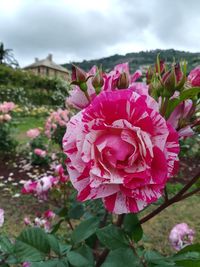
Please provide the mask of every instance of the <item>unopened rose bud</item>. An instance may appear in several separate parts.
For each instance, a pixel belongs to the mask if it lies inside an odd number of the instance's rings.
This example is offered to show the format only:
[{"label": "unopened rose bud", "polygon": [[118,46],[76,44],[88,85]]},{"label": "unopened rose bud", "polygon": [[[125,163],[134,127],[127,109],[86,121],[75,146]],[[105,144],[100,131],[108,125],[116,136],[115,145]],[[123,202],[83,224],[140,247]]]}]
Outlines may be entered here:
[{"label": "unopened rose bud", "polygon": [[154,73],[151,67],[151,65],[146,73],[146,80],[147,84],[150,84]]},{"label": "unopened rose bud", "polygon": [[101,89],[104,84],[103,75],[102,76],[102,71],[100,71],[102,70],[98,71],[96,75],[92,78],[92,84],[96,91],[96,93],[100,93]]},{"label": "unopened rose bud", "polygon": [[78,67],[74,65],[72,65],[72,81],[76,81],[77,83],[81,83],[86,82],[87,78],[87,73],[85,71]]},{"label": "unopened rose bud", "polygon": [[167,91],[172,92],[174,92],[175,91],[176,81],[175,71],[174,68],[173,69],[169,71],[163,75],[162,79],[164,86],[167,90]]},{"label": "unopened rose bud", "polygon": [[129,87],[129,77],[127,73],[125,72],[121,73],[121,74],[118,81],[117,82],[117,88],[120,89],[125,89]]},{"label": "unopened rose bud", "polygon": [[165,64],[164,60],[160,60],[159,62],[159,66],[158,64],[155,65],[156,73],[158,73],[162,74],[165,70]]}]

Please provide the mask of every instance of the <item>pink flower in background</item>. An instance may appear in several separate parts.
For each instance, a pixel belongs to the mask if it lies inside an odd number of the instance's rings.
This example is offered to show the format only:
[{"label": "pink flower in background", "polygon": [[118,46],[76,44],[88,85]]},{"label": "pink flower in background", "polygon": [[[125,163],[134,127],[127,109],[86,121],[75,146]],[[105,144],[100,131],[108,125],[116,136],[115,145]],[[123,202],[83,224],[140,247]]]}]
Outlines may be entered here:
[{"label": "pink flower in background", "polygon": [[69,176],[64,174],[64,170],[61,164],[57,165],[55,168],[55,172],[57,176],[58,174],[59,180],[59,181],[64,183],[68,181],[69,180]]},{"label": "pink flower in background", "polygon": [[37,149],[34,149],[34,153],[38,156],[42,158],[46,157],[47,156],[47,152],[46,151],[39,148],[35,148]]},{"label": "pink flower in background", "polygon": [[22,189],[22,194],[32,194],[36,195],[39,199],[43,200],[47,200],[48,191],[58,183],[58,179],[52,176],[43,176],[43,177],[35,181],[32,181],[30,180],[25,183]]},{"label": "pink flower in background", "polygon": [[32,224],[29,218],[27,217],[25,217],[24,220],[24,224],[27,225],[32,225]]},{"label": "pink flower in background", "polygon": [[14,109],[15,108],[15,104],[12,102],[2,102],[4,103],[0,104],[0,112],[4,113],[8,113]]},{"label": "pink flower in background", "polygon": [[36,188],[37,184],[37,183],[35,180],[34,182],[30,180],[28,180],[24,185],[22,189],[22,193],[25,194],[30,194],[35,193]]},{"label": "pink flower in background", "polygon": [[57,126],[64,127],[66,127],[67,123],[69,120],[69,111],[67,110],[58,109],[57,111],[52,112],[48,118],[47,119],[45,125],[45,132],[46,136],[50,138],[53,133],[54,133],[57,128]]},{"label": "pink flower in background", "polygon": [[26,133],[29,138],[33,139],[39,136],[40,134],[40,130],[38,128],[34,128],[29,130],[26,132]]},{"label": "pink flower in background", "polygon": [[162,194],[163,189],[168,179],[175,174],[178,168],[178,155],[179,151],[178,134],[165,120],[157,111],[159,106],[150,96],[137,93],[130,89],[107,92],[103,92],[93,100],[91,104],[72,118],[68,124],[66,133],[63,139],[63,145],[64,151],[68,157],[67,166],[71,182],[78,192],[78,200],[83,201],[90,199],[95,199],[102,198],[106,208],[110,211],[119,214],[139,211],[149,204],[156,201]]},{"label": "pink flower in background", "polygon": [[200,66],[197,66],[196,68],[192,70],[188,76],[188,79],[187,79],[190,84],[195,87],[198,86],[196,87],[200,86]]},{"label": "pink flower in background", "polygon": [[4,210],[2,209],[0,209],[0,227],[2,227],[4,223]]},{"label": "pink flower in background", "polygon": [[186,246],[192,244],[194,237],[195,233],[193,229],[192,229],[185,223],[181,223],[176,225],[175,225],[172,229],[169,236],[169,240],[171,244],[171,245],[174,249],[178,251],[185,247]]},{"label": "pink flower in background", "polygon": [[9,121],[12,119],[10,115],[9,114],[5,114],[4,116],[4,120],[8,122]]},{"label": "pink flower in background", "polygon": [[44,218],[48,219],[52,219],[55,218],[56,214],[51,210],[48,210],[44,212]]},{"label": "pink flower in background", "polygon": [[31,267],[31,263],[27,262],[24,262],[22,265],[22,267]]},{"label": "pink flower in background", "polygon": [[48,191],[52,188],[56,181],[56,179],[52,176],[45,176],[41,178],[37,181],[37,185],[35,191],[38,197],[42,199],[46,200]]}]

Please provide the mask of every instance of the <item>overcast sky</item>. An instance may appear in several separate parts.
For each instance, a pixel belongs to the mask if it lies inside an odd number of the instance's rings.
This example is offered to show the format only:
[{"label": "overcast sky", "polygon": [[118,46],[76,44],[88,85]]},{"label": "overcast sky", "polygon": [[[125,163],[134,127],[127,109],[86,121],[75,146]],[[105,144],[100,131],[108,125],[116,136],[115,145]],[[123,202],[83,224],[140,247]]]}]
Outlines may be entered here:
[{"label": "overcast sky", "polygon": [[86,59],[91,59],[104,57],[115,54],[125,54],[130,52],[160,48],[172,48],[189,51],[200,52],[200,0],[94,0],[0,0],[0,40],[4,43],[7,48],[12,48],[16,58],[22,66],[32,63],[35,57],[44,58],[48,53],[52,53],[56,62],[61,63]]}]

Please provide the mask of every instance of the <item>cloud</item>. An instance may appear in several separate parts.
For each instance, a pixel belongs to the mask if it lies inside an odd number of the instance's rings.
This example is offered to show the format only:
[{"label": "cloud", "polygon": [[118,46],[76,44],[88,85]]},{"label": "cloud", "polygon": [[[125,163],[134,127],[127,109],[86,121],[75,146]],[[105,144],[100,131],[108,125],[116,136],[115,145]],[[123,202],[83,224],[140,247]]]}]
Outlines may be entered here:
[{"label": "cloud", "polygon": [[[16,55],[23,64],[31,62],[33,57],[44,57],[51,52],[59,62],[63,62],[88,58],[96,58],[109,55],[110,54],[130,52],[136,50],[174,47],[175,48],[191,50],[198,50],[198,42],[200,34],[197,30],[200,25],[200,21],[198,11],[200,7],[200,2],[197,0],[184,1],[178,0],[164,0],[160,1],[152,0],[103,0],[99,1],[91,0],[59,0],[55,1],[49,0],[41,0],[39,1],[11,0],[16,3],[8,8],[9,0],[3,0],[7,4],[0,6],[5,9],[0,18],[0,30],[1,34],[0,39],[5,43],[7,47],[13,48]],[[191,10],[192,2],[196,8]]]}]

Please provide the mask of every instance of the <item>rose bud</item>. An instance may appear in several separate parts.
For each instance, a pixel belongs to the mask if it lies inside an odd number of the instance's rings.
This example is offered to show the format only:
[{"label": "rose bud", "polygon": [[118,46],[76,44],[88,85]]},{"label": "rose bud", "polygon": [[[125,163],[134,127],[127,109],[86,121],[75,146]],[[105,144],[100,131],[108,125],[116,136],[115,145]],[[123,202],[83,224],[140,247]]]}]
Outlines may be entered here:
[{"label": "rose bud", "polygon": [[122,72],[120,75],[120,76],[117,82],[117,88],[120,89],[125,89],[129,87],[129,77],[127,73],[126,72]]},{"label": "rose bud", "polygon": [[163,75],[162,79],[164,86],[167,90],[168,92],[172,92],[173,93],[175,91],[176,81],[175,71],[173,67],[172,70],[167,72]]},{"label": "rose bud", "polygon": [[103,76],[102,74],[102,70],[99,70],[96,74],[92,79],[92,84],[95,89],[96,93],[100,93],[101,88],[104,84]]},{"label": "rose bud", "polygon": [[165,64],[164,60],[160,60],[159,63],[159,67],[158,64],[155,65],[156,73],[158,73],[162,74],[165,70]]},{"label": "rose bud", "polygon": [[154,73],[151,66],[147,69],[149,70],[146,72],[146,83],[149,84],[150,84]]},{"label": "rose bud", "polygon": [[73,65],[72,66],[72,82],[74,81],[78,83],[86,82],[87,78],[87,73],[83,70],[77,66]]}]

